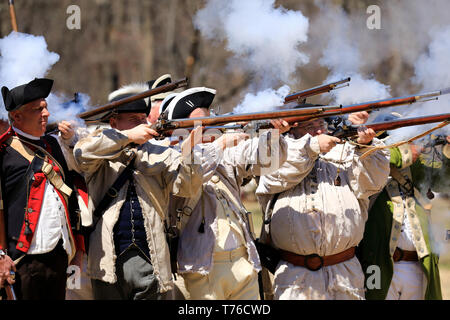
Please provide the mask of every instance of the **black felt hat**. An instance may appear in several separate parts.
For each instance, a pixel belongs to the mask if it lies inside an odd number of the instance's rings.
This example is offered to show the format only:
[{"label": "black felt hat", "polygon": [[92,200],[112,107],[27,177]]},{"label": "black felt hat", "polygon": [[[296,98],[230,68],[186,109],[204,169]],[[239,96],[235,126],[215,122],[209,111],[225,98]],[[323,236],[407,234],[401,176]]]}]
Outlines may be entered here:
[{"label": "black felt hat", "polygon": [[[113,110],[95,117],[100,118],[101,122],[108,123],[110,118],[113,114],[120,113],[145,113],[147,116],[150,112],[150,103],[149,98],[142,99],[131,102],[117,106],[118,107]],[[148,90],[147,84],[143,83],[134,83],[136,84],[127,85],[121,88],[110,93],[108,97],[108,102],[113,102],[141,93]]]},{"label": "black felt hat", "polygon": [[[172,79],[170,74],[164,74],[158,78],[147,82],[149,89],[154,89],[156,88],[172,82]],[[162,100],[167,97],[170,93],[171,92],[164,92],[150,97],[151,101],[160,100]]]},{"label": "black felt hat", "polygon": [[26,84],[21,85],[14,88],[10,90],[4,85],[1,90],[5,106],[5,107],[8,112],[16,110],[22,106],[26,104],[35,100],[48,97],[52,88],[53,84],[53,80],[44,78],[35,78],[35,79]]},{"label": "black felt hat", "polygon": [[196,87],[184,91],[176,95],[174,99],[171,101],[167,107],[168,111],[168,120],[188,118],[192,111],[198,108],[205,108],[209,109],[216,94],[216,90],[204,87]]}]

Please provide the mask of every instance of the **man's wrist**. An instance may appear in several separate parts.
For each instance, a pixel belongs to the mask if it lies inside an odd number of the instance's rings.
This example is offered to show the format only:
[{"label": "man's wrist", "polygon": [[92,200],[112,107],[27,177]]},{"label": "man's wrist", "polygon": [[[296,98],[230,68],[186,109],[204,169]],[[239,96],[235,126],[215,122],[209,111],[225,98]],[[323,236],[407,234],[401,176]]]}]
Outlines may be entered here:
[{"label": "man's wrist", "polygon": [[6,255],[7,257],[7,250],[5,249],[0,249],[0,259],[3,259]]}]

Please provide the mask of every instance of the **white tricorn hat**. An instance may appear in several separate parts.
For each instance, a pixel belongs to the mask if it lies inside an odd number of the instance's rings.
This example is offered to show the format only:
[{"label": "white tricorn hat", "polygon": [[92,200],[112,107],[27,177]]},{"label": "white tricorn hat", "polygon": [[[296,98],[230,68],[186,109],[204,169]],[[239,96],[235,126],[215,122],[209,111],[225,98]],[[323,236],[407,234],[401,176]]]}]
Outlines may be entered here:
[{"label": "white tricorn hat", "polygon": [[[154,89],[161,86],[172,82],[172,78],[170,74],[165,74],[154,80],[148,81],[147,84],[148,82],[149,89]],[[168,91],[170,92],[159,93],[161,94],[154,95],[150,97],[152,102],[156,100],[162,100],[170,94],[172,92]]]}]

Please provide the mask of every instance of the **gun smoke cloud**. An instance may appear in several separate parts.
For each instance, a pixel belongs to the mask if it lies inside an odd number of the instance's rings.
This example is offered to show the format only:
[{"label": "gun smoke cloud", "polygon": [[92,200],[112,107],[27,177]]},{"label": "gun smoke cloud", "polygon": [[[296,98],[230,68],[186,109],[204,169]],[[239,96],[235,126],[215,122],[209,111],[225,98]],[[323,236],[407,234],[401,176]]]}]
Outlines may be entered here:
[{"label": "gun smoke cloud", "polygon": [[299,50],[300,46],[308,40],[308,34],[309,20],[299,11],[288,10],[281,6],[275,8],[275,0],[249,0],[245,1],[235,0],[228,1],[216,0],[209,0],[204,8],[198,11],[194,20],[194,24],[206,39],[219,42],[226,41],[226,49],[234,55],[230,62],[252,74],[254,78],[254,89],[256,93],[248,94],[234,111],[247,113],[265,110],[270,110],[270,102],[273,107],[283,104],[280,98],[280,92],[290,91],[285,85],[277,90],[271,88],[281,82],[289,84],[296,80],[295,75],[297,68],[309,62],[309,57]]},{"label": "gun smoke cloud", "polygon": [[[448,58],[450,51],[450,25],[447,12],[450,8],[449,1],[435,0],[430,2],[416,1],[403,1],[387,2],[380,5],[381,9],[382,28],[378,30],[369,30],[366,26],[367,15],[364,9],[348,13],[340,7],[332,5],[329,1],[317,0],[315,3],[320,11],[311,21],[310,40],[306,45],[306,52],[311,56],[321,56],[318,60],[319,65],[327,67],[330,73],[324,83],[335,81],[350,76],[352,80],[349,87],[330,92],[335,104],[350,104],[418,93],[425,93],[450,87],[450,62]],[[398,112],[404,117],[415,117],[448,112],[450,97],[446,95],[439,97],[437,101],[431,101],[376,111],[371,114],[371,121],[380,113]],[[393,143],[410,138],[433,127],[438,124],[431,124],[418,127],[407,127],[390,131],[391,136],[387,143]],[[386,84],[374,78],[376,74],[379,78],[383,76],[380,66],[385,65],[399,71],[394,77],[405,77],[391,79],[397,82],[395,89]],[[450,133],[448,126],[434,133],[446,135]]]},{"label": "gun smoke cloud", "polygon": [[[441,30],[435,30],[431,32],[431,41],[426,51],[419,56],[415,64],[415,75],[412,79],[413,83],[421,87],[424,92],[439,90],[450,86],[450,62],[449,58],[450,50],[450,25]],[[402,115],[406,117],[418,117],[432,114],[449,113],[450,99],[450,95],[439,96],[437,101],[431,101],[418,104],[415,108],[407,108],[403,107],[401,110]],[[397,141],[407,139],[416,135],[419,133],[417,127],[406,127],[390,132],[392,141]],[[432,133],[436,134],[450,135],[450,128],[447,126]],[[423,132],[436,126],[438,124],[428,124],[420,127],[420,131]],[[426,137],[418,143],[426,143],[429,138]]]},{"label": "gun smoke cloud", "polygon": [[[60,56],[54,52],[50,52],[44,37],[22,33],[12,32],[7,36],[0,39],[0,85],[12,88],[30,81],[36,78],[43,78],[48,74],[53,66],[60,60]],[[77,119],[75,115],[81,112],[89,105],[89,96],[82,94],[80,96],[80,102],[76,103],[67,101],[72,100],[61,93],[52,92],[47,99],[48,107],[50,114],[49,122],[72,119]],[[0,99],[0,118],[7,119],[7,113],[4,106],[3,99]],[[77,122],[82,125],[80,121]]]},{"label": "gun smoke cloud", "polygon": [[324,83],[333,82],[347,77],[351,77],[350,86],[330,92],[335,104],[353,104],[365,101],[369,101],[383,99],[391,97],[390,91],[390,87],[376,80],[373,74],[364,75],[364,70],[365,52],[363,55],[358,42],[354,42],[355,20],[352,19],[340,8],[325,4],[318,4],[320,9],[319,14],[314,21],[311,29],[315,30],[320,33],[321,48],[325,48],[319,60],[319,64],[328,68],[329,74]]}]

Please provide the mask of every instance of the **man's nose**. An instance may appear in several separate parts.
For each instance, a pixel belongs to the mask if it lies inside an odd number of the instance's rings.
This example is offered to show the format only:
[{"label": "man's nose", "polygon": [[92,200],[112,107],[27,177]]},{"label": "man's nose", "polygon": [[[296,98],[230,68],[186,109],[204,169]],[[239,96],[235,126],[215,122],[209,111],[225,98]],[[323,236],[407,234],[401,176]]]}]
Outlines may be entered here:
[{"label": "man's nose", "polygon": [[44,99],[42,99],[40,104],[42,108],[43,106],[43,109],[44,107],[43,112],[45,112],[49,114],[48,108],[48,104],[46,100]]}]

